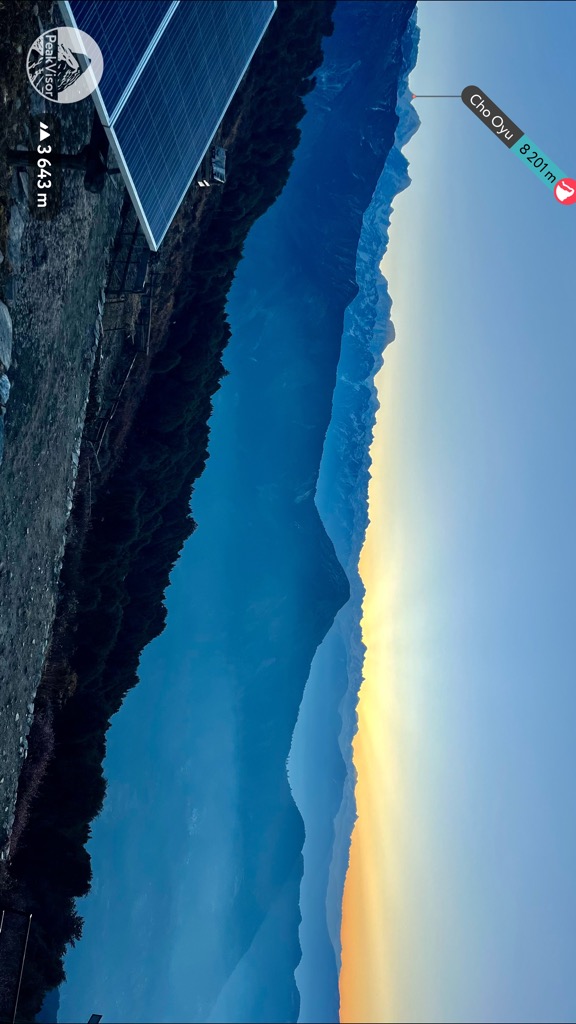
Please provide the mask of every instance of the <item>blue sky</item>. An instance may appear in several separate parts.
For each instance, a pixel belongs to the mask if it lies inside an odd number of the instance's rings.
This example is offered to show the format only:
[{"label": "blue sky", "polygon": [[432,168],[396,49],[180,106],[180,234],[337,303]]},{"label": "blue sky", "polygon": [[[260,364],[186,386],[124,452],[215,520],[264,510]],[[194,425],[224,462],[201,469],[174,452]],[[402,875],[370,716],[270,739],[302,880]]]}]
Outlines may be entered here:
[{"label": "blue sky", "polygon": [[[388,351],[379,384],[382,405],[373,457],[371,564],[366,566],[369,652],[374,651],[359,751],[369,779],[384,781],[365,803],[361,877],[370,884],[379,924],[362,981],[380,977],[387,993],[373,989],[370,1021],[572,1021],[576,997],[570,960],[574,944],[576,825],[571,798],[576,759],[572,735],[575,716],[573,594],[576,565],[575,347],[576,297],[572,282],[576,218],[456,99],[414,101],[423,124],[406,149],[413,184],[394,203],[389,251],[383,265],[392,296],[396,341]],[[477,84],[571,177],[576,173],[576,141],[570,127],[576,90],[571,53],[576,27],[575,3],[435,3],[419,2],[420,50],[411,82],[414,93],[459,93],[466,84]]]}]

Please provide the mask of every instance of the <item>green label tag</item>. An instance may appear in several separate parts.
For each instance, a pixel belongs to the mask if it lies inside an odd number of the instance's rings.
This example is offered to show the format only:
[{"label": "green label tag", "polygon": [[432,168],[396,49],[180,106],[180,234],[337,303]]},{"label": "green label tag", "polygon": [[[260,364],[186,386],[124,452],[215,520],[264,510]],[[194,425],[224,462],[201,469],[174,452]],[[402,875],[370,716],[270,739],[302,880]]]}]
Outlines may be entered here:
[{"label": "green label tag", "polygon": [[553,191],[557,183],[566,177],[561,169],[544,154],[532,141],[527,135],[523,135],[511,148],[522,161],[527,164],[549,189]]}]

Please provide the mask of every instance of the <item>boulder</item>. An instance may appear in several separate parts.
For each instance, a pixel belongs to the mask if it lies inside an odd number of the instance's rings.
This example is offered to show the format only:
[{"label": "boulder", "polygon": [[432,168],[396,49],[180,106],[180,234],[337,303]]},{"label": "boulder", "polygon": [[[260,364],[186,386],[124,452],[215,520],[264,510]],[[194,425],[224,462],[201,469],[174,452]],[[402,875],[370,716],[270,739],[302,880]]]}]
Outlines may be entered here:
[{"label": "boulder", "polygon": [[18,207],[15,203],[11,208],[11,213],[8,228],[8,237],[7,254],[13,270],[16,274],[20,271],[21,263],[21,249],[25,223]]},{"label": "boulder", "polygon": [[0,405],[6,405],[9,399],[10,393],[10,382],[6,374],[0,374]]},{"label": "boulder", "polygon": [[3,365],[5,369],[9,369],[11,364],[12,346],[12,334],[13,336],[12,321],[8,309],[4,303],[0,301],[0,361]]}]

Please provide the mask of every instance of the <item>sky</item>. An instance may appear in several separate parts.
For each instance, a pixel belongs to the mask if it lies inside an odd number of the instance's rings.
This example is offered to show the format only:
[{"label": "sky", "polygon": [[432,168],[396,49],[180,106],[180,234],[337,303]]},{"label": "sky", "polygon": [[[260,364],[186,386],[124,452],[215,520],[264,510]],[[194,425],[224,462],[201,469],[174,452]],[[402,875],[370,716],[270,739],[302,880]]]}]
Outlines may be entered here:
[{"label": "sky", "polygon": [[[389,247],[381,268],[389,282],[396,336],[377,380],[381,405],[374,437],[369,529],[360,565],[366,591],[362,629],[367,650],[355,746],[358,818],[353,837],[342,924],[341,1021],[573,1021],[576,1011],[572,956],[576,934],[576,819],[573,800],[576,643],[573,618],[576,559],[576,430],[573,260],[576,212],[557,203],[549,190],[456,99],[415,99],[422,125],[405,150],[413,184],[394,202]],[[576,29],[576,3],[420,1],[420,54],[410,82],[415,93],[459,93],[467,84],[478,84],[566,174],[576,177],[576,141],[572,128],[576,89],[572,53]]]}]

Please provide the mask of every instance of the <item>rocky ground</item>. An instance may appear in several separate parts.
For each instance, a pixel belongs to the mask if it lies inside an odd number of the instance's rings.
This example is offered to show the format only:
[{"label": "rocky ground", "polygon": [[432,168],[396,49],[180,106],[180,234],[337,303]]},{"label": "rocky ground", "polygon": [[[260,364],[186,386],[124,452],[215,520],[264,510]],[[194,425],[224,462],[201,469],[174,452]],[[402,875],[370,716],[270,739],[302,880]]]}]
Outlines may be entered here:
[{"label": "rocky ground", "polygon": [[[76,154],[89,141],[94,115],[92,100],[64,107],[46,102],[27,84],[24,61],[28,47],[38,33],[61,20],[56,6],[47,1],[12,0],[4,37],[0,37],[0,412],[0,547],[0,861],[7,857],[21,767],[27,754],[27,738],[55,614],[61,566],[76,480],[89,492],[105,478],[144,390],[151,356],[169,328],[176,284],[186,272],[186,260],[219,198],[219,189],[197,189],[186,198],[149,276],[152,297],[131,295],[128,283],[119,287],[126,245],[131,249],[134,215],[119,175],[109,176],[103,194],[87,192],[81,171],[62,170],[60,186],[48,200],[48,216],[36,216],[33,170],[12,170],[6,159],[7,150],[35,150],[40,118],[49,124],[61,153]],[[147,302],[154,327],[149,350],[138,336],[139,321],[146,320]],[[242,111],[214,141],[232,148]],[[87,440],[78,471],[82,432]],[[87,400],[92,385],[90,416],[86,422]]]},{"label": "rocky ground", "polygon": [[[85,191],[82,172],[63,171],[60,213],[43,222],[30,214],[30,172],[11,172],[9,215],[0,277],[0,349],[4,338],[4,363],[11,387],[4,417],[4,449],[0,478],[0,847],[4,852],[13,818],[19,772],[27,749],[27,736],[55,609],[67,518],[71,507],[90,378],[98,337],[98,307],[106,277],[110,250],[118,224],[124,192],[120,177],[110,177],[101,196]],[[61,151],[75,153],[88,139],[94,111],[90,100],[58,113]],[[43,101],[29,88],[19,104],[22,115],[14,129],[23,149],[36,144],[30,137],[29,114],[43,114]],[[13,335],[10,365],[6,367],[6,348],[12,322]]]}]

